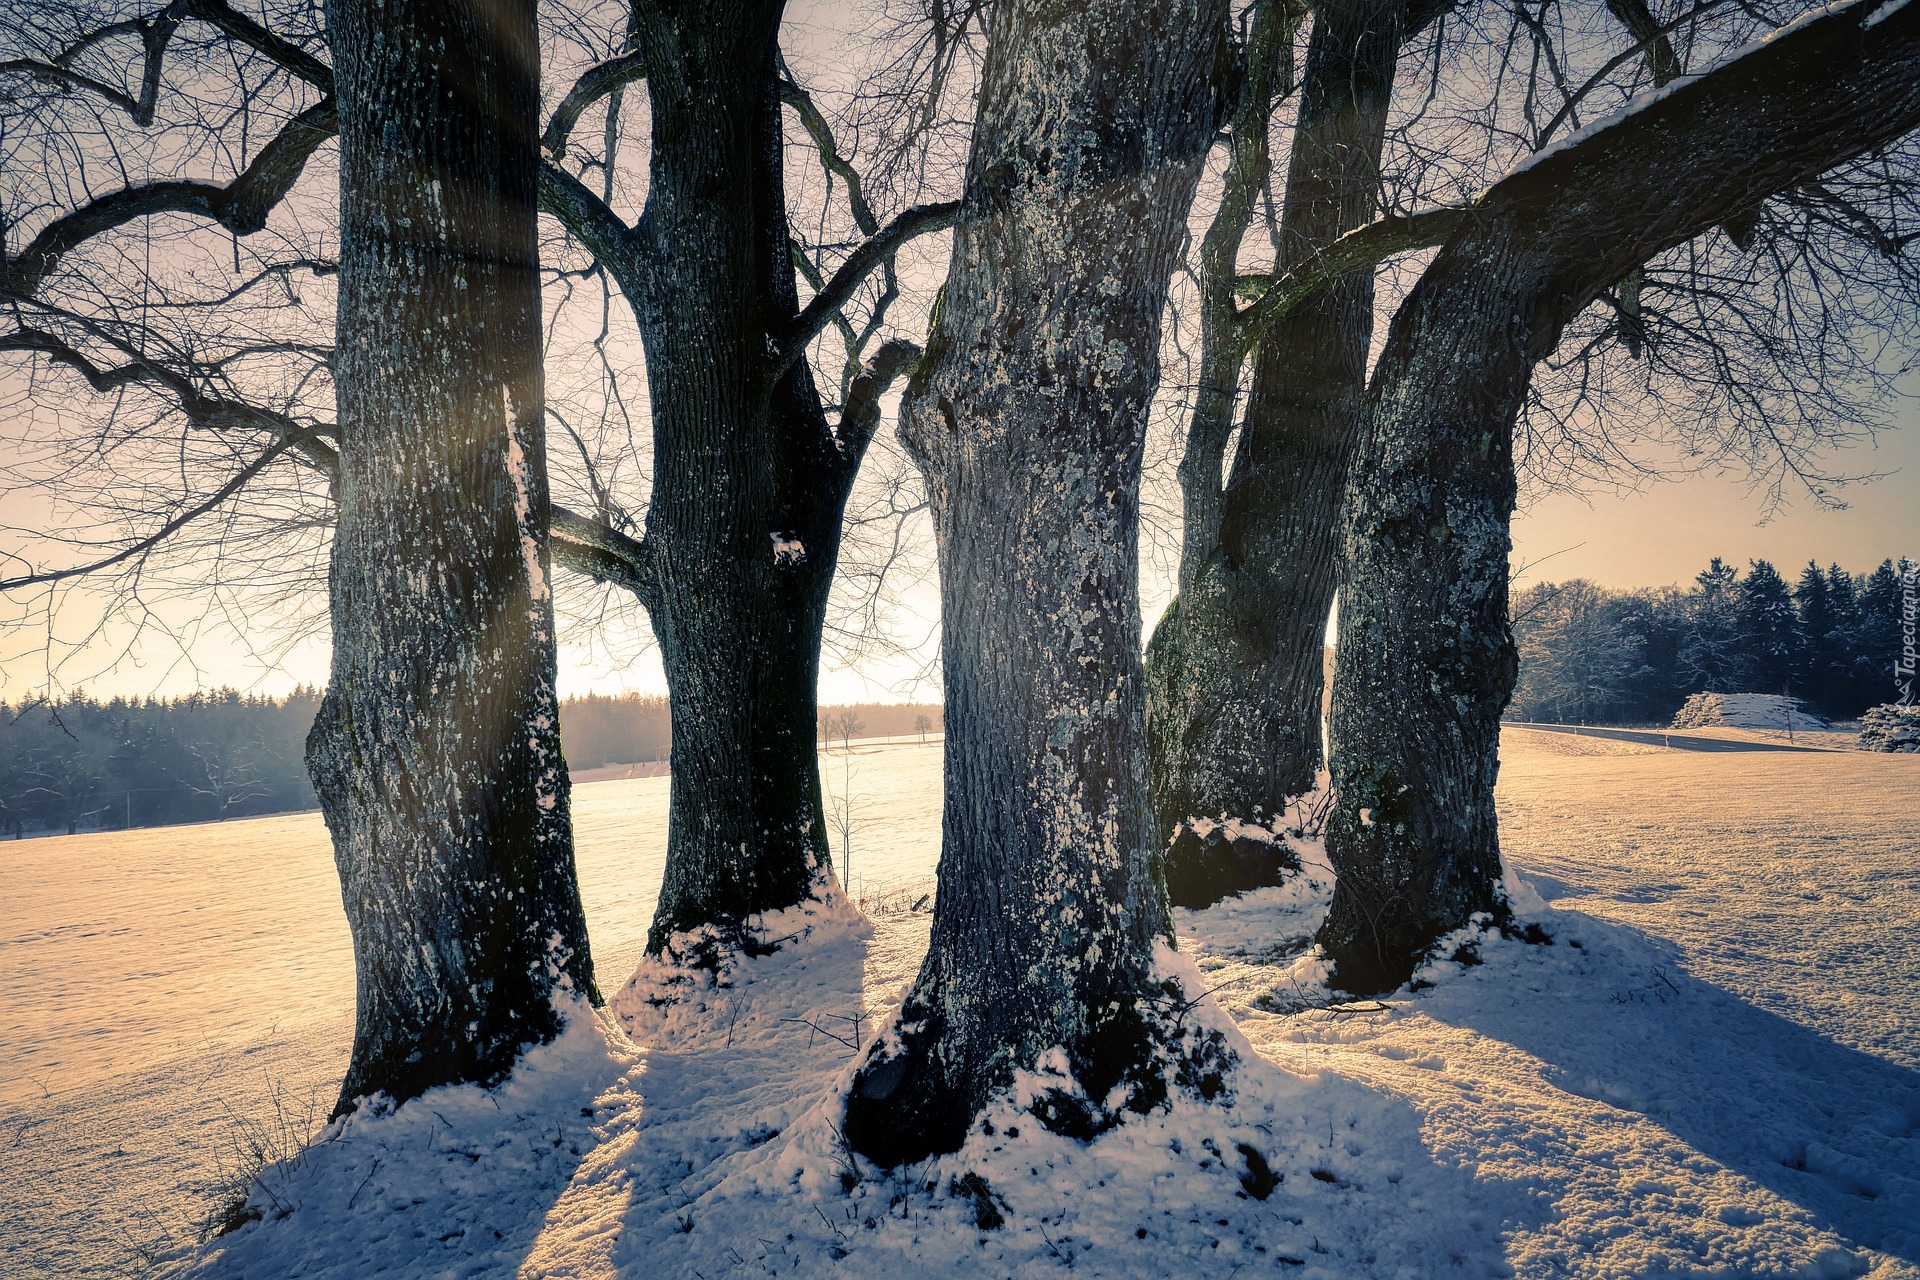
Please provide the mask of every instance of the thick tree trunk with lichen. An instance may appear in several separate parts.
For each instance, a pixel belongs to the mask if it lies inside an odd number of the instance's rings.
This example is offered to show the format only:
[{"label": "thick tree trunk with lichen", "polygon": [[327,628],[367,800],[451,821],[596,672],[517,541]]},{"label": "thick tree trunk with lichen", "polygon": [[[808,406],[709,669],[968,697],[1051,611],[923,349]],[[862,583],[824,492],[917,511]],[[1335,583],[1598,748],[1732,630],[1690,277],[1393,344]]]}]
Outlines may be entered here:
[{"label": "thick tree trunk with lichen", "polygon": [[[1324,633],[1338,575],[1340,502],[1358,433],[1373,315],[1372,270],[1346,276],[1271,324],[1254,348],[1252,385],[1231,472],[1222,489],[1220,456],[1226,439],[1217,406],[1198,404],[1181,472],[1186,519],[1180,594],[1154,632],[1147,659],[1155,805],[1161,840],[1170,842],[1168,883],[1179,905],[1202,906],[1252,884],[1263,866],[1224,843],[1203,844],[1183,829],[1195,817],[1270,822],[1312,785],[1320,760]],[[1277,273],[1291,269],[1375,214],[1380,157],[1397,61],[1407,37],[1439,10],[1401,0],[1340,0],[1315,6],[1281,221]],[[1220,317],[1214,345],[1238,344],[1230,318]],[[1265,135],[1263,119],[1245,121],[1245,133]]]},{"label": "thick tree trunk with lichen", "polygon": [[525,1046],[557,1031],[556,989],[593,993],[593,973],[573,865],[567,777],[558,739],[548,561],[539,285],[535,231],[537,40],[531,0],[482,9],[436,0],[336,0],[327,7],[340,105],[341,230],[336,380],[341,448],[330,587],[334,652],[329,686],[308,743],[308,763],[333,840],[356,960],[357,1018],[353,1051],[337,1110],[377,1092],[401,1102],[441,1083],[498,1080]]},{"label": "thick tree trunk with lichen", "polygon": [[1566,324],[1604,289],[1658,253],[1754,209],[1765,198],[1920,127],[1920,8],[1858,4],[1813,19],[1495,186],[1435,260],[1397,313],[1369,391],[1370,440],[1350,483],[1332,736],[1335,801],[1327,841],[1339,886],[1319,940],[1335,963],[1334,982],[1355,993],[1390,989],[1406,979],[1432,943],[1482,913],[1505,917],[1494,805],[1499,720],[1512,688],[1516,662],[1507,619],[1509,528],[1514,496],[1511,435],[1534,365],[1553,350]]},{"label": "thick tree trunk with lichen", "polygon": [[1229,57],[1225,4],[1207,0],[1059,5],[1009,0],[995,8],[962,216],[940,313],[903,405],[903,435],[926,476],[937,531],[943,614],[946,745],[942,855],[930,950],[902,1016],[899,1052],[877,1048],[863,1064],[848,1102],[844,1133],[857,1151],[888,1165],[956,1148],[992,1091],[1055,1045],[1063,1048],[1085,1098],[1041,1102],[1041,1120],[1071,1133],[1099,1128],[1110,1089],[1130,1081],[1135,1105],[1150,1105],[1155,1087],[1150,949],[1168,921],[1155,870],[1146,762],[1137,570],[1138,494],[1147,409],[1157,385],[1161,314]]}]

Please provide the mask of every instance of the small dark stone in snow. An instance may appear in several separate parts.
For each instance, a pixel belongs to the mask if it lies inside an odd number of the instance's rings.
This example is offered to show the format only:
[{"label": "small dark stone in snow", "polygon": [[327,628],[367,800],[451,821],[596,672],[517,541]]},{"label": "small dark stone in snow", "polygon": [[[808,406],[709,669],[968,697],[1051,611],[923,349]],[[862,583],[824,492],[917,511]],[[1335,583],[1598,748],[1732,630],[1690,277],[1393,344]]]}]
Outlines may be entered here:
[{"label": "small dark stone in snow", "polygon": [[1136,1239],[1145,1239],[1148,1234],[1147,1230],[1143,1227],[1136,1230]]},{"label": "small dark stone in snow", "polygon": [[1239,1178],[1245,1193],[1264,1202],[1283,1180],[1282,1176],[1275,1173],[1262,1153],[1249,1144],[1239,1143],[1236,1149],[1246,1164],[1246,1170]]}]

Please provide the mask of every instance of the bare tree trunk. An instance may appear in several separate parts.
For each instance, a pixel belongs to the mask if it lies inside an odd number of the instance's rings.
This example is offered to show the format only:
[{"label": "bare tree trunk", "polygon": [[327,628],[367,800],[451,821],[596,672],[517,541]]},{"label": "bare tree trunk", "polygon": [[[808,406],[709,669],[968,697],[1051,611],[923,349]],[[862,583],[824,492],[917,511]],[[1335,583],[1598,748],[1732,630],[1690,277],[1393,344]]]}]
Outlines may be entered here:
[{"label": "bare tree trunk", "polygon": [[498,1080],[525,1045],[551,1037],[559,1023],[553,995],[563,985],[597,997],[572,858],[568,781],[557,735],[535,217],[538,45],[531,0],[477,8],[444,0],[336,0],[327,7],[340,103],[341,235],[336,379],[341,447],[331,578],[333,653],[330,683],[308,743],[309,768],[331,832],[356,956],[358,1010],[354,1048],[337,1111],[377,1092],[402,1101],[441,1083]]},{"label": "bare tree trunk", "polygon": [[[1373,317],[1372,268],[1342,278],[1271,324],[1255,347],[1251,392],[1230,476],[1222,492],[1219,447],[1225,435],[1196,421],[1181,471],[1187,519],[1180,594],[1155,631],[1147,661],[1155,804],[1162,842],[1173,841],[1167,875],[1176,904],[1199,907],[1256,884],[1273,869],[1224,843],[1202,844],[1185,826],[1195,817],[1271,821],[1312,785],[1320,759],[1324,635],[1338,573],[1340,501],[1358,435]],[[1292,269],[1343,234],[1370,221],[1376,210],[1379,163],[1397,62],[1407,37],[1439,11],[1431,4],[1414,14],[1406,0],[1335,0],[1315,7],[1282,215],[1276,275]]]},{"label": "bare tree trunk", "polygon": [[785,212],[775,49],[781,5],[751,2],[722,13],[640,5],[638,41],[648,51],[653,143],[648,203],[637,232],[649,242],[651,269],[621,279],[642,320],[654,414],[655,469],[646,536],[650,576],[642,594],[660,641],[672,701],[673,753],[668,867],[648,946],[659,954],[679,935],[714,926],[723,945],[755,947],[748,920],[808,898],[831,864],[814,743],[820,643],[845,504],[860,454],[835,439],[804,359],[785,372],[771,339],[798,311]]},{"label": "bare tree trunk", "polygon": [[[802,902],[822,886],[831,866],[813,741],[820,643],[847,498],[879,416],[878,399],[916,351],[911,343],[885,343],[852,382],[837,422],[830,425],[806,361],[806,346],[864,278],[910,237],[951,223],[953,204],[919,206],[869,235],[803,310],[799,306],[783,186],[779,0],[736,0],[697,7],[633,0],[632,51],[582,75],[581,87],[617,74],[624,84],[644,72],[651,106],[650,186],[643,216],[629,228],[576,179],[550,164],[542,175],[543,202],[612,274],[635,311],[645,346],[653,423],[654,471],[645,534],[639,541],[580,518],[565,521],[562,544],[568,565],[634,591],[649,611],[670,685],[674,739],[668,859],[648,951],[674,965],[719,966],[732,952],[757,950],[755,917]],[[559,156],[577,110],[560,110],[547,143]]]},{"label": "bare tree trunk", "polygon": [[1500,718],[1512,689],[1516,664],[1507,617],[1509,530],[1514,494],[1512,431],[1535,364],[1553,351],[1566,324],[1606,288],[1660,252],[1749,212],[1766,198],[1920,127],[1920,8],[1859,4],[1809,20],[1643,109],[1501,182],[1477,202],[1471,219],[1445,246],[1397,314],[1369,390],[1371,439],[1350,484],[1333,724],[1335,804],[1327,836],[1339,886],[1319,939],[1336,964],[1335,983],[1356,992],[1390,989],[1405,980],[1433,942],[1484,911],[1496,922],[1506,917],[1493,801]]},{"label": "bare tree trunk", "polygon": [[1084,1137],[1113,1122],[1101,1101],[1124,1082],[1142,1111],[1165,1095],[1150,948],[1169,926],[1154,863],[1146,755],[1137,568],[1138,494],[1147,409],[1157,385],[1161,318],[1200,164],[1220,116],[1219,90],[1231,64],[1224,3],[1211,0],[1106,1],[1074,5],[1008,0],[994,8],[962,221],[928,354],[908,385],[902,431],[927,479],[937,532],[943,611],[946,746],[942,857],[930,950],[902,1016],[899,1053],[872,1052],[850,1095],[844,1133],[855,1149],[886,1165],[956,1148],[992,1091],[1053,1046],[1063,1046],[1081,1093],[1056,1090],[1035,1108],[1044,1124]]}]

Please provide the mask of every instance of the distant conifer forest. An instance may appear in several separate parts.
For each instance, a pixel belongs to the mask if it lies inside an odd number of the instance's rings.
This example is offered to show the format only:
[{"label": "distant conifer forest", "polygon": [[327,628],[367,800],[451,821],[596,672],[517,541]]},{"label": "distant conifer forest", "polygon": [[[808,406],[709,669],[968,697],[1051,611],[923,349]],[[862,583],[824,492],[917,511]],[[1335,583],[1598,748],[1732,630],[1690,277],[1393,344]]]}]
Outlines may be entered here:
[{"label": "distant conifer forest", "polygon": [[1507,718],[1544,723],[1666,724],[1688,695],[1699,692],[1787,693],[1800,699],[1808,709],[1834,720],[1849,719],[1896,696],[1893,669],[1901,647],[1902,580],[1892,559],[1865,575],[1809,563],[1791,583],[1766,560],[1751,560],[1744,571],[1716,557],[1688,588],[1616,591],[1583,579],[1534,585],[1515,594],[1511,612],[1521,671]]},{"label": "distant conifer forest", "polygon": [[[225,689],[169,699],[96,699],[79,690],[59,698],[0,701],[0,836],[203,822],[318,807],[304,764],[305,742],[322,694],[319,689],[301,688],[279,699]],[[561,703],[562,742],[574,769],[663,760],[669,755],[672,731],[665,697],[633,693],[572,698]],[[939,707],[885,704],[821,708],[821,740],[938,733]]]}]

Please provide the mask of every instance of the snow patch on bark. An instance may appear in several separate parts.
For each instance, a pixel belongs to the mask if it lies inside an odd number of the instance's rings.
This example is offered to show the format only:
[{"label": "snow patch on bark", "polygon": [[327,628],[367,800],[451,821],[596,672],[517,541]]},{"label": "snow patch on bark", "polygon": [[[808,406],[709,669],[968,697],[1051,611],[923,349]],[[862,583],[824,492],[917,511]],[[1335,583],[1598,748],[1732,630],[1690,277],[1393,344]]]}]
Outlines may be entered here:
[{"label": "snow patch on bark", "polygon": [[549,588],[541,557],[541,547],[535,531],[531,506],[531,486],[529,482],[528,460],[521,441],[510,388],[502,387],[508,438],[508,472],[514,488],[516,527],[528,578],[531,597],[537,603],[549,600]]},{"label": "snow patch on bark", "polygon": [[1502,888],[1510,908],[1517,917],[1529,917],[1545,913],[1551,908],[1530,882],[1523,878],[1508,855],[1503,851],[1501,860]]},{"label": "snow patch on bark", "polygon": [[770,532],[773,557],[776,566],[785,567],[801,565],[807,561],[808,553],[803,541],[797,532]]},{"label": "snow patch on bark", "polygon": [[1862,30],[1871,29],[1891,17],[1905,7],[1907,0],[1888,0],[1872,12],[1862,24]]}]

